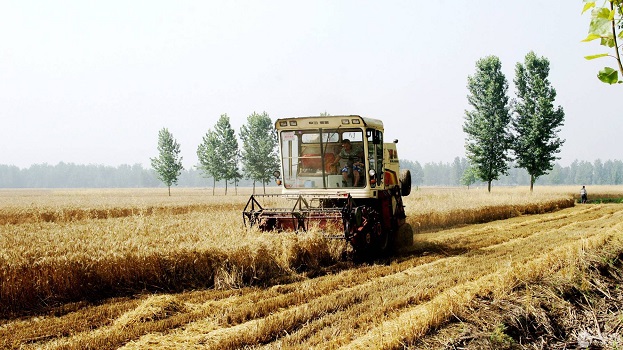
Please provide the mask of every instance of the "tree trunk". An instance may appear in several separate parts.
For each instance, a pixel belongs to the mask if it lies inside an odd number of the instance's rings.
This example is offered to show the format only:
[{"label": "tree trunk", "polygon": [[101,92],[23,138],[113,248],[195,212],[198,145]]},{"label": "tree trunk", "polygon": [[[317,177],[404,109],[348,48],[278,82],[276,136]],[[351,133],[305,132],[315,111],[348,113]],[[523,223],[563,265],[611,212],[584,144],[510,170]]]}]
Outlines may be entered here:
[{"label": "tree trunk", "polygon": [[168,189],[168,195],[171,196],[171,191],[170,190],[171,186],[169,184]]},{"label": "tree trunk", "polygon": [[228,180],[226,178],[225,183],[225,195],[227,195],[228,184]]},{"label": "tree trunk", "polygon": [[213,193],[212,193],[214,197],[215,193],[215,181],[216,183],[215,178],[213,178]]},{"label": "tree trunk", "polygon": [[488,191],[490,194],[491,190],[491,185],[492,181],[490,179],[488,182]]},{"label": "tree trunk", "polygon": [[531,175],[530,182],[530,191],[532,194],[533,190],[533,187],[535,180],[533,175]]}]

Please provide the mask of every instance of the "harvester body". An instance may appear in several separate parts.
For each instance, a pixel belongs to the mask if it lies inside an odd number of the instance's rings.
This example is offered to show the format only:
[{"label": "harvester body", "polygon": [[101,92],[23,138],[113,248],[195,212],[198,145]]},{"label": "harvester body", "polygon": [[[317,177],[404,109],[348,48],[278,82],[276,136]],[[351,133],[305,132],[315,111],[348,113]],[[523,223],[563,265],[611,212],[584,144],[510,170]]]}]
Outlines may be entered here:
[{"label": "harvester body", "polygon": [[388,249],[394,236],[406,219],[402,197],[409,194],[412,185],[409,170],[400,171],[396,142],[384,143],[383,123],[379,120],[350,115],[346,116],[321,116],[278,119],[275,126],[278,134],[281,171],[275,174],[281,189],[281,195],[252,195],[243,212],[244,224],[255,225],[264,230],[285,230],[304,231],[315,225],[322,228],[330,237],[347,239],[356,251],[363,252]]}]

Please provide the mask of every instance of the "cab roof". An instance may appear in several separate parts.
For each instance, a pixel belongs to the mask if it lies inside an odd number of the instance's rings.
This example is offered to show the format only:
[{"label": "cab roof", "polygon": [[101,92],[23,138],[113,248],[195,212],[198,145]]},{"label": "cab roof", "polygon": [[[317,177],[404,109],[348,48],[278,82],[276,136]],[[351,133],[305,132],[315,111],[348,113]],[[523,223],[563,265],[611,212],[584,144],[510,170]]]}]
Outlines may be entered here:
[{"label": "cab roof", "polygon": [[360,127],[364,126],[373,128],[379,130],[383,130],[383,124],[381,120],[362,117],[358,115],[337,115],[335,116],[309,116],[301,117],[281,118],[276,120],[275,124],[276,130],[298,130],[307,129],[349,127]]}]

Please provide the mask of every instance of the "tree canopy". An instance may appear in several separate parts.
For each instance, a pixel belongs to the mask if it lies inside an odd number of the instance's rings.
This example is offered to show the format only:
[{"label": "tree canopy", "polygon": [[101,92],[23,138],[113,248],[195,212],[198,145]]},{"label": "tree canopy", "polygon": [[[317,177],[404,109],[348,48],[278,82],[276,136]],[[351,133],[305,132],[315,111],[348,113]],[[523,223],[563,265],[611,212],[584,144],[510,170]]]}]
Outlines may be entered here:
[{"label": "tree canopy", "polygon": [[247,119],[247,123],[241,127],[240,136],[242,143],[242,158],[243,170],[247,178],[262,182],[263,186],[269,181],[274,171],[278,170],[279,166],[279,162],[277,152],[277,134],[274,126],[266,111],[261,114],[254,112]]},{"label": "tree canopy", "polygon": [[477,176],[488,183],[488,190],[491,191],[491,182],[498,179],[502,175],[507,174],[509,167],[508,162],[511,158],[508,153],[511,142],[511,137],[509,129],[510,117],[507,94],[508,86],[507,80],[501,70],[501,62],[497,56],[489,56],[476,61],[476,74],[468,77],[468,102],[472,109],[465,111],[465,118],[463,129],[466,134],[466,154]]},{"label": "tree canopy", "polygon": [[199,161],[198,168],[201,170],[204,177],[212,177],[213,181],[213,196],[215,191],[216,182],[222,179],[224,175],[220,167],[221,162],[220,155],[218,151],[218,144],[216,135],[214,131],[208,130],[202,139],[202,143],[199,144],[197,150],[197,154]]},{"label": "tree canopy", "polygon": [[561,106],[554,108],[553,104],[557,93],[548,80],[549,72],[549,61],[544,57],[539,57],[533,52],[529,52],[525,57],[525,63],[517,63],[515,71],[516,75],[514,82],[517,90],[517,98],[514,102],[514,115],[511,123],[514,133],[513,144],[512,148],[515,154],[518,166],[526,169],[531,176],[530,188],[532,192],[535,179],[549,172],[553,168],[555,160],[560,159],[556,155],[560,150],[564,142],[558,135],[564,122],[564,112]]},{"label": "tree canopy", "polygon": [[170,188],[172,184],[177,184],[178,178],[183,170],[182,159],[180,155],[180,146],[166,127],[159,131],[158,140],[158,157],[150,159],[152,167],[156,171],[158,179],[167,185],[169,195],[170,197]]},{"label": "tree canopy", "polygon": [[227,193],[227,185],[230,180],[236,181],[241,178],[238,165],[240,158],[240,154],[235,133],[226,114],[221,115],[214,128],[214,131],[208,130],[197,150],[197,154],[200,162],[199,168],[202,169],[205,175],[214,179],[213,188],[213,194],[216,181],[223,179],[225,180],[225,193]]}]

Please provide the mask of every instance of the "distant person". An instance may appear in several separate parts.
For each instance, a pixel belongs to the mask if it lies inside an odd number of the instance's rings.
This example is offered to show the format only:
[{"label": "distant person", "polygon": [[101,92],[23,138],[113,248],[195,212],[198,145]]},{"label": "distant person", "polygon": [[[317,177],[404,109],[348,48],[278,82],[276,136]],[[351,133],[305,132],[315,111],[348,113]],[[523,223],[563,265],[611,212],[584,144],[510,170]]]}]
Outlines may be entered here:
[{"label": "distant person", "polygon": [[581,190],[580,191],[581,199],[581,203],[587,203],[587,192],[585,186],[582,186]]},{"label": "distant person", "polygon": [[361,161],[363,157],[363,151],[358,147],[353,147],[349,139],[342,139],[342,148],[335,161],[333,165],[338,165],[340,160],[343,159],[347,161],[346,165],[341,169],[341,174],[342,172],[344,182],[348,182],[349,175],[352,171],[353,179],[353,186],[358,188],[360,178],[364,168],[364,164]]}]

